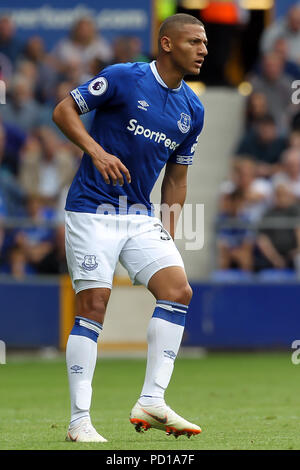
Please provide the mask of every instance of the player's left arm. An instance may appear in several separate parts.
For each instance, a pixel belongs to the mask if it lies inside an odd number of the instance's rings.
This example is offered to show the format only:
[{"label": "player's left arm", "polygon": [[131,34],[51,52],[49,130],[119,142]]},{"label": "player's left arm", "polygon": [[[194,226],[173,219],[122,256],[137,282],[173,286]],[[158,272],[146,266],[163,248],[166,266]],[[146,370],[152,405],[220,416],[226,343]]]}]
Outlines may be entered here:
[{"label": "player's left arm", "polygon": [[166,168],[161,188],[161,218],[164,228],[169,232],[173,239],[174,239],[176,227],[180,214],[186,198],[187,188],[187,175],[188,165],[181,165],[171,162],[167,162]]},{"label": "player's left arm", "polygon": [[181,213],[182,208],[185,202],[187,191],[187,179],[188,167],[192,164],[195,151],[201,131],[203,127],[204,115],[204,109],[201,103],[194,115],[193,123],[193,127],[183,142],[170,157],[167,163],[164,177],[161,189],[161,219],[164,227],[174,239],[177,223]]}]

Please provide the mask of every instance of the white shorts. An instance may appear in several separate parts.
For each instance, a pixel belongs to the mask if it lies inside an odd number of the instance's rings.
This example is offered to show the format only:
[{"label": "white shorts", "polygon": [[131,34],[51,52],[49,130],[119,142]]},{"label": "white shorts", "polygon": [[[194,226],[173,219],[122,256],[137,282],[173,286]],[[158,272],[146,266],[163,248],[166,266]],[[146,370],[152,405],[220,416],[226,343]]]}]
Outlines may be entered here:
[{"label": "white shorts", "polygon": [[[66,231],[66,254],[69,271],[73,287],[77,293],[88,285],[85,281],[97,281],[97,287],[111,288],[114,274],[118,259],[127,271],[133,284],[142,284],[147,286],[150,279],[160,269],[171,266],[179,266],[184,268],[182,258],[171,237],[163,227],[161,221],[157,218],[144,215],[112,215],[96,214],[65,211]],[[78,281],[84,281],[85,287],[81,288]]]}]

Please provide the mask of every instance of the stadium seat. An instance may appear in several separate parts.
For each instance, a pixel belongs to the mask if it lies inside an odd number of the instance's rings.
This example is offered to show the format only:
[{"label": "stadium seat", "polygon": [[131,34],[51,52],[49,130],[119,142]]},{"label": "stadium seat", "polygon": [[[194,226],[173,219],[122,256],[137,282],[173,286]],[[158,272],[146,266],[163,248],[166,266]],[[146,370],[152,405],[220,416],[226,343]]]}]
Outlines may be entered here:
[{"label": "stadium seat", "polygon": [[260,281],[266,281],[266,282],[270,281],[275,282],[296,281],[297,277],[296,272],[291,269],[267,269],[260,271],[257,275],[257,279]]},{"label": "stadium seat", "polygon": [[217,282],[235,282],[233,283],[240,282],[246,282],[253,281],[253,275],[252,273],[237,269],[230,269],[226,270],[219,270],[213,271],[211,276],[211,280]]}]

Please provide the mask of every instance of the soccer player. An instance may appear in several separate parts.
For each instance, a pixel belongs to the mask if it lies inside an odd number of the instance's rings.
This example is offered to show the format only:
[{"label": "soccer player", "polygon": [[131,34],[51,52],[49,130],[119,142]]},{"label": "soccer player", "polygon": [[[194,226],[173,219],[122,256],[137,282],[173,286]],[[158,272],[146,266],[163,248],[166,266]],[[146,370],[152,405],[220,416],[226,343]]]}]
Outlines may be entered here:
[{"label": "soccer player", "polygon": [[[158,58],[151,63],[130,63],[108,66],[96,77],[71,91],[70,95],[59,103],[53,111],[53,120],[66,136],[84,151],[82,162],[70,188],[66,203],[66,250],[69,271],[76,294],[76,314],[75,323],[68,340],[66,354],[71,400],[71,419],[67,435],[68,440],[84,442],[107,442],[92,426],[89,413],[92,394],[92,381],[97,355],[97,339],[102,330],[105,313],[111,290],[114,271],[119,258],[134,284],[144,284],[158,301],[147,331],[148,350],[145,380],[139,399],[131,411],[130,420],[138,432],[152,428],[164,430],[168,434],[192,436],[201,432],[200,427],[184,419],[165,404],[164,394],[172,375],[174,364],[181,342],[192,291],[187,279],[182,259],[173,241],[178,214],[168,218],[162,210],[162,220],[154,216],[149,196],[161,170],[166,165],[162,188],[162,207],[183,206],[186,195],[188,166],[192,164],[194,152],[203,124],[204,109],[198,98],[182,79],[187,74],[198,75],[207,52],[207,38],[203,24],[192,15],[176,14],[166,19],[160,27]],[[86,131],[78,115],[96,110],[90,132]]]}]

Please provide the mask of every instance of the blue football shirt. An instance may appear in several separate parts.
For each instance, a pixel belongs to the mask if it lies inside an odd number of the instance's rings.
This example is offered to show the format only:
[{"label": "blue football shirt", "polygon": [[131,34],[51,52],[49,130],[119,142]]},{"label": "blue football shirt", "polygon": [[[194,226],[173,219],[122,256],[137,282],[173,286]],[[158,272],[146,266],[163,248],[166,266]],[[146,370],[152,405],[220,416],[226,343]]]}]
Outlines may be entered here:
[{"label": "blue football shirt", "polygon": [[105,151],[118,157],[131,173],[131,184],[125,182],[123,186],[110,184],[106,184],[101,174],[94,165],[90,156],[84,152],[82,161],[69,190],[66,203],[66,210],[76,212],[105,213],[105,207],[112,207],[115,213],[129,213],[134,208],[133,213],[153,215],[153,210],[150,201],[150,193],[164,165],[169,161],[179,164],[188,165],[192,164],[196,144],[203,126],[204,108],[197,96],[183,80],[177,89],[169,89],[161,78],[154,62],[150,63],[138,63],[116,64],[103,69],[98,76],[71,91],[71,95],[79,107],[81,115],[95,109],[90,132],[91,137],[103,147]]}]

